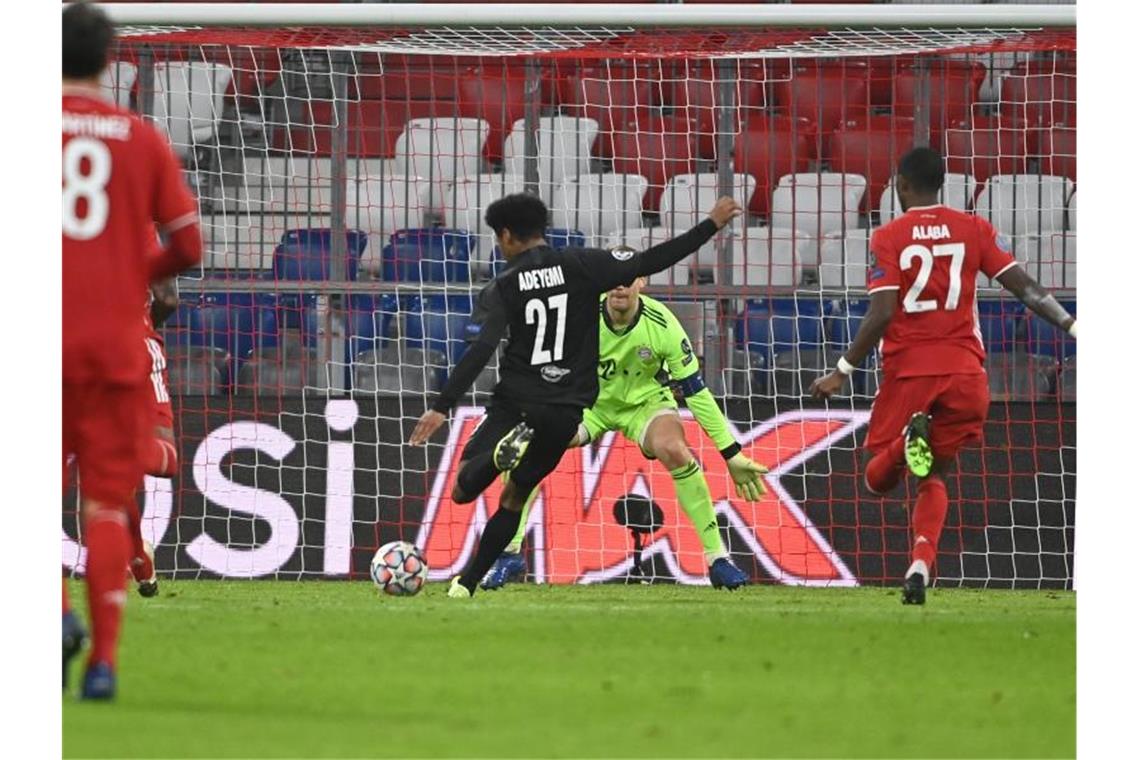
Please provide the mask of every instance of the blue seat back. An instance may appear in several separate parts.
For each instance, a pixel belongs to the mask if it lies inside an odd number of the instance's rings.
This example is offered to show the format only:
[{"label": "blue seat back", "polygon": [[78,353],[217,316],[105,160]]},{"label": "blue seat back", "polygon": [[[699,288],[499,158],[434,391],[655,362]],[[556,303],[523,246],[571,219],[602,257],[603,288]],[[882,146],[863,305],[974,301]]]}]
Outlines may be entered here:
[{"label": "blue seat back", "polygon": [[823,345],[823,307],[817,296],[797,296],[792,298],[774,298],[767,302],[771,317],[771,328],[773,348],[777,354],[794,351],[797,346],[802,350],[815,350]]},{"label": "blue seat back", "polygon": [[978,325],[986,351],[990,353],[1008,353],[1024,347],[1025,309],[1021,304],[1002,299],[1003,300],[977,300],[978,316]]},{"label": "blue seat back", "polygon": [[[330,279],[332,266],[332,230],[325,228],[313,229],[299,229],[287,231],[274,251],[273,264],[274,277],[281,280],[313,280],[322,281]],[[345,274],[351,281],[356,279],[359,260],[367,245],[367,234],[357,230],[347,230],[346,235],[346,247]]]},{"label": "blue seat back", "polygon": [[469,264],[475,244],[475,237],[467,230],[436,228],[405,229],[395,232],[382,250],[381,271],[384,280],[396,282],[470,282]]},{"label": "blue seat back", "polygon": [[453,366],[467,350],[466,334],[472,308],[471,296],[434,294],[416,298],[417,303],[410,303],[405,316],[405,336],[409,346],[442,352],[447,357],[449,366]]},{"label": "blue seat back", "polygon": [[[586,239],[584,234],[579,231],[565,228],[547,228],[544,232],[544,237],[551,247],[556,250],[569,247],[582,248],[586,247]],[[498,246],[494,245],[491,253],[490,262],[492,276],[496,275],[505,267],[506,262]]]},{"label": "blue seat back", "polygon": [[[1076,340],[1035,315],[1031,315],[1028,320],[1028,331],[1029,353],[1036,355],[1053,357],[1059,361],[1076,355]],[[1073,300],[1060,302],[1070,314],[1076,316],[1076,304]]]}]

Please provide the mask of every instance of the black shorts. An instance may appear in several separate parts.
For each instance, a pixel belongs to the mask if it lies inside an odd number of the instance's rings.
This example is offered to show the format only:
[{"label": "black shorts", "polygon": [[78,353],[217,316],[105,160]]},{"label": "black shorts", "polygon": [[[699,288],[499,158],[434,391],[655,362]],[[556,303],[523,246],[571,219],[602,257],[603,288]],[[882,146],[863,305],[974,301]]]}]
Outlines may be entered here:
[{"label": "black shorts", "polygon": [[525,422],[534,430],[534,434],[522,459],[511,472],[510,479],[527,494],[558,466],[563,454],[576,435],[582,418],[582,409],[570,406],[523,403],[494,399],[485,416],[463,450],[461,461],[465,461],[481,453],[490,453],[504,436],[520,422]]}]

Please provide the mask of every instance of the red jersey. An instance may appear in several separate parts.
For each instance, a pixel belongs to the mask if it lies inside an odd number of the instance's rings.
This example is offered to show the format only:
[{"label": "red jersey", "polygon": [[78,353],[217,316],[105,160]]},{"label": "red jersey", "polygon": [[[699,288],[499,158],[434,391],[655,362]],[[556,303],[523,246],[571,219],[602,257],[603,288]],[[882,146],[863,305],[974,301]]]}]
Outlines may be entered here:
[{"label": "red jersey", "polygon": [[142,383],[151,364],[144,348],[145,328],[138,315],[147,303],[147,290],[155,263],[152,259],[156,223],[165,235],[197,223],[197,204],[182,178],[180,166],[165,137],[157,129],[130,112],[102,99],[95,90],[77,87],[64,89],[62,102],[63,368],[65,382]]},{"label": "red jersey", "polygon": [[913,208],[873,233],[871,240],[867,285],[869,295],[882,290],[898,290],[898,310],[890,323],[880,345],[885,375],[900,377],[983,373],[984,352],[976,304],[976,281],[979,270],[992,279],[1016,264],[1008,243],[985,219],[940,205]]},{"label": "red jersey", "polygon": [[144,316],[144,325],[146,332],[144,343],[150,362],[150,389],[154,400],[155,426],[173,428],[173,415],[169,389],[169,384],[164,344],[164,339],[154,327],[148,309]]}]

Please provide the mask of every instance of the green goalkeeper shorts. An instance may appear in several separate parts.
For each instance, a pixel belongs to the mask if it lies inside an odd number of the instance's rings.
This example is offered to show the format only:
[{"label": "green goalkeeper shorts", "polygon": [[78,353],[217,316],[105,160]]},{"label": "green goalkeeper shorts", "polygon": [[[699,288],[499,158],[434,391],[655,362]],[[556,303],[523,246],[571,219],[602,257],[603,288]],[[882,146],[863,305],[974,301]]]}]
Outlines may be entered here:
[{"label": "green goalkeeper shorts", "polygon": [[647,458],[654,458],[645,449],[645,438],[651,421],[664,414],[676,414],[678,406],[669,388],[662,387],[661,392],[651,397],[638,406],[623,408],[619,410],[606,409],[607,405],[600,405],[584,410],[582,424],[587,432],[590,441],[594,441],[605,432],[617,430],[621,432],[627,439],[637,444]]}]

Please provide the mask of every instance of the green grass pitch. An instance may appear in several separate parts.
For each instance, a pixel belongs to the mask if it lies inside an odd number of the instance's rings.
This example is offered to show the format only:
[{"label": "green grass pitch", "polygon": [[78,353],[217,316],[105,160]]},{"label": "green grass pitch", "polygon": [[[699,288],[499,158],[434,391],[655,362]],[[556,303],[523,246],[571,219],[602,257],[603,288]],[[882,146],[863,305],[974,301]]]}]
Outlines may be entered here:
[{"label": "green grass pitch", "polygon": [[[925,608],[903,607],[896,589],[816,589],[757,586],[733,594],[678,586],[511,587],[467,601],[444,598],[445,584],[432,584],[416,598],[383,598],[366,582],[165,582],[157,599],[130,598],[120,656],[120,695],[115,705],[86,704],[65,693],[63,717],[64,757],[366,757],[370,756],[557,757],[980,757],[1071,757],[1075,755],[1075,596],[1071,593],[932,589]],[[83,589],[76,583],[71,595],[81,608]],[[73,686],[82,674],[78,661],[71,670]]]}]

